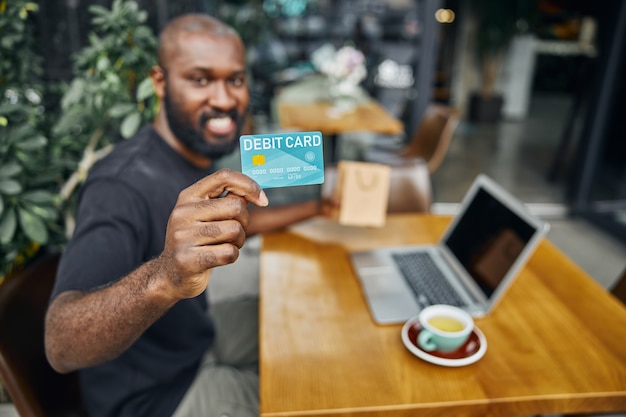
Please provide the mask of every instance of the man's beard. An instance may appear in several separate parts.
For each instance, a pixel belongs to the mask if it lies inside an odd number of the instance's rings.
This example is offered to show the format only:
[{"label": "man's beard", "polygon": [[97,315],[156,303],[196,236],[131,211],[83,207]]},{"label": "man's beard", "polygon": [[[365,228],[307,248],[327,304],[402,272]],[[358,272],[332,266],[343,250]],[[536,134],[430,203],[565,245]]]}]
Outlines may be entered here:
[{"label": "man's beard", "polygon": [[[174,135],[185,147],[194,152],[213,160],[218,159],[233,152],[238,145],[238,138],[242,129],[243,119],[236,110],[226,113],[203,113],[199,118],[198,124],[199,128],[195,128],[192,122],[171,99],[171,95],[166,86],[166,92],[164,98],[164,102],[168,124],[170,129]],[[207,142],[204,138],[202,129],[210,117],[221,117],[228,116],[235,120],[237,127],[234,138],[217,144]]]}]

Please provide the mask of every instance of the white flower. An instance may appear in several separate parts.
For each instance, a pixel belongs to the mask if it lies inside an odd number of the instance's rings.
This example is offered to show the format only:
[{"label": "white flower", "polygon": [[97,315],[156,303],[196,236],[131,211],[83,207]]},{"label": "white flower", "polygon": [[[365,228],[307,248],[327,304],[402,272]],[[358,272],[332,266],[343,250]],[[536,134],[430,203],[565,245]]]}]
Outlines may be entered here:
[{"label": "white flower", "polygon": [[337,93],[344,95],[349,95],[356,92],[358,84],[367,77],[367,71],[365,65],[365,58],[362,52],[349,45],[344,46],[337,50],[331,45],[327,44],[315,51],[312,55],[312,59],[313,63],[319,71],[327,76],[334,85]]}]

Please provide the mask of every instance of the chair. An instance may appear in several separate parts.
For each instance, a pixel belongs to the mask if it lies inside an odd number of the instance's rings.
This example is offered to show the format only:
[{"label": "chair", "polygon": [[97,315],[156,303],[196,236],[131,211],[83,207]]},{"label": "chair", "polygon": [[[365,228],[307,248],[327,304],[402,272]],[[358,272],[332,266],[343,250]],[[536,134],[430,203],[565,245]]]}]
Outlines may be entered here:
[{"label": "chair", "polygon": [[[389,197],[387,212],[392,213],[415,212],[430,212],[432,201],[432,192],[430,176],[425,162],[418,159],[404,161],[402,165],[391,166]],[[330,196],[334,190],[337,176],[337,169],[334,165],[325,168],[325,179],[322,189],[322,196]]]},{"label": "chair", "polygon": [[59,254],[48,254],[23,270],[7,275],[0,287],[0,375],[20,417],[66,417],[87,416],[80,403],[77,373],[60,374],[53,370],[46,359],[44,344],[44,319],[60,256]]},{"label": "chair", "polygon": [[431,175],[438,169],[446,154],[454,133],[460,121],[457,111],[450,107],[440,104],[431,104],[426,110],[422,121],[414,134],[406,144],[393,144],[385,146],[383,143],[374,145],[364,153],[363,161],[382,163],[389,165],[403,165],[407,159],[423,159],[427,164],[428,170]]},{"label": "chair", "polygon": [[614,283],[611,289],[611,293],[623,303],[626,304],[626,266],[622,273],[620,278]]}]

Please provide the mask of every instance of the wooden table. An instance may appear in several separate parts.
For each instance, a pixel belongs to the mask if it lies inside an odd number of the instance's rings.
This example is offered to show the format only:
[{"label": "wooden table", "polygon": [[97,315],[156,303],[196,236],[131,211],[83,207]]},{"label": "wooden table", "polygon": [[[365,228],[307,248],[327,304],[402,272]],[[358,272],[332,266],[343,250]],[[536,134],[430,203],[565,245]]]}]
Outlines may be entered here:
[{"label": "wooden table", "polygon": [[403,124],[398,120],[390,115],[384,108],[374,101],[368,101],[357,104],[354,110],[343,113],[333,113],[331,102],[320,101],[312,103],[279,103],[278,110],[281,128],[288,129],[299,129],[305,131],[321,131],[326,134],[334,135],[347,132],[360,131],[366,131],[391,135],[403,133]]},{"label": "wooden table", "polygon": [[488,316],[475,321],[488,340],[487,353],[478,362],[464,367],[450,368],[428,363],[411,354],[402,344],[400,336],[401,325],[377,325],[372,321],[348,258],[349,251],[377,246],[434,242],[443,232],[450,219],[441,215],[390,215],[384,228],[361,228],[340,226],[329,220],[314,219],[284,231],[263,236],[260,266],[260,399],[262,416],[388,416],[509,416],[626,410],[626,308],[547,240],[543,241],[498,306]]},{"label": "wooden table", "polygon": [[337,111],[328,97],[323,77],[317,76],[312,76],[284,88],[278,93],[275,106],[280,127],[285,130],[319,131],[332,137],[331,161],[336,161],[336,136],[343,133],[354,132],[370,132],[391,135],[398,135],[404,133],[404,127],[401,121],[392,116],[379,104],[361,89],[355,98],[356,105],[354,109],[347,111]]}]

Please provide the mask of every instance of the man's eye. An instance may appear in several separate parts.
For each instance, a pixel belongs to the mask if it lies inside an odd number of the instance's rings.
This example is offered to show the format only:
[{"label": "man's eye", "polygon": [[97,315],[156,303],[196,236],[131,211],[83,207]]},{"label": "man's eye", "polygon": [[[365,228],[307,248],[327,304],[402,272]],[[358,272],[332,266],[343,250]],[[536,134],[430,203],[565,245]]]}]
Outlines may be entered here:
[{"label": "man's eye", "polygon": [[209,81],[210,80],[206,77],[192,77],[191,80],[193,83],[201,86],[205,86],[208,85]]},{"label": "man's eye", "polygon": [[231,82],[234,86],[239,87],[244,86],[246,81],[244,77],[243,77],[232,78]]}]

